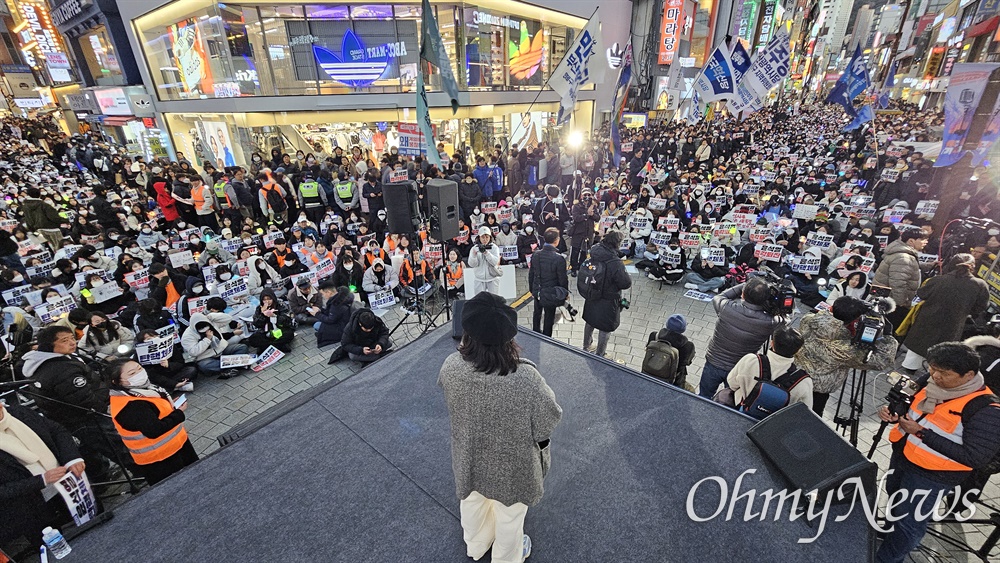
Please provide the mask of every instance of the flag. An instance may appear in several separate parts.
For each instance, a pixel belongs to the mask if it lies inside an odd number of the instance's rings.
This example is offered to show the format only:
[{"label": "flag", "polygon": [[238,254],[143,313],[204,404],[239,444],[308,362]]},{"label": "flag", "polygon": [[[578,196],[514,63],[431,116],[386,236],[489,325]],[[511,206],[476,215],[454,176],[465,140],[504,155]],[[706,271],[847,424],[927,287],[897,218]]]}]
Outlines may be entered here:
[{"label": "flag", "polygon": [[719,45],[707,60],[704,66],[694,82],[694,88],[698,91],[703,102],[708,103],[733,97],[736,86],[729,50],[723,45]]},{"label": "flag", "polygon": [[840,104],[850,116],[857,117],[857,113],[853,106],[853,100],[860,94],[869,87],[870,83],[867,69],[863,60],[860,45],[858,45],[847,67],[832,89],[825,102],[829,104]]},{"label": "flag", "polygon": [[420,59],[438,68],[439,70],[445,92],[449,95],[451,106],[454,114],[459,107],[458,96],[458,86],[451,67],[451,63],[444,46],[435,17],[434,12],[429,0],[423,0],[422,14]]},{"label": "flag", "polygon": [[763,48],[759,49],[737,86],[733,96],[726,105],[733,116],[749,108],[760,109],[769,92],[782,80],[787,77],[790,66],[790,51],[788,34],[782,26],[771,38]]},{"label": "flag", "polygon": [[616,167],[621,161],[621,150],[620,123],[627,99],[628,90],[632,76],[632,51],[631,40],[630,38],[623,54],[612,108],[613,113],[611,123],[611,148],[613,156],[613,163]]},{"label": "flag", "polygon": [[732,63],[734,83],[738,85],[741,81],[744,75],[750,68],[752,61],[751,57],[739,39],[734,39],[735,44],[730,55],[730,59]]},{"label": "flag", "polygon": [[442,165],[440,155],[438,151],[433,133],[433,129],[430,118],[426,92],[422,72],[417,72],[417,101],[416,105],[418,126],[424,140],[427,144],[427,159],[430,164],[440,169]]},{"label": "flag", "polygon": [[846,131],[851,131],[861,126],[867,122],[872,121],[873,117],[873,114],[871,105],[865,105],[857,114],[853,121],[846,126],[843,130]]},{"label": "flag", "polygon": [[692,125],[697,124],[703,118],[701,104],[698,91],[696,91],[690,101],[689,111],[687,117],[688,123]]},{"label": "flag", "polygon": [[603,82],[606,65],[600,55],[603,51],[600,34],[600,24],[596,11],[588,23],[579,33],[550,77],[549,86],[562,97],[556,125],[562,125],[568,121],[575,105],[579,88],[587,84],[598,84]]},{"label": "flag", "polygon": [[[944,130],[942,138],[942,147],[938,156],[934,163],[934,167],[950,166],[960,161],[966,153],[965,144],[975,115],[989,81],[990,74],[1000,67],[1000,63],[961,63],[954,65],[944,99]],[[989,125],[997,126],[995,114],[989,121],[982,137],[989,141],[996,133],[989,129]],[[978,155],[974,154],[972,158],[976,159]]]},{"label": "flag", "polygon": [[893,60],[889,68],[886,79],[884,83],[881,95],[879,96],[878,103],[881,109],[889,107],[890,92],[894,86],[894,78],[896,71],[896,61]]}]

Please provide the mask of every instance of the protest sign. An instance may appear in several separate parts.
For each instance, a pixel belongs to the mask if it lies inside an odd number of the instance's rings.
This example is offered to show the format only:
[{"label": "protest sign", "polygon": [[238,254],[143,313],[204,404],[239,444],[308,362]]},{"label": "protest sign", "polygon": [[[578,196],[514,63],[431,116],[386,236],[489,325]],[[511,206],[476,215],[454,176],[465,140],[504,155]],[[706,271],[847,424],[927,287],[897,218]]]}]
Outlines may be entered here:
[{"label": "protest sign", "polygon": [[884,212],[882,222],[895,223],[899,223],[902,219],[904,217],[910,213],[908,209],[888,209]]},{"label": "protest sign", "polygon": [[780,245],[772,244],[757,244],[754,251],[754,256],[760,260],[765,261],[779,262],[781,258],[784,247]]},{"label": "protest sign", "polygon": [[814,220],[819,209],[819,206],[806,204],[796,204],[793,213],[792,217],[796,219],[810,220]]},{"label": "protest sign", "polygon": [[193,315],[197,313],[204,313],[206,309],[209,297],[197,297],[195,298],[187,299],[189,315]]},{"label": "protest sign", "polygon": [[498,203],[496,202],[485,201],[480,203],[480,210],[484,216],[491,213],[496,213],[498,207]]},{"label": "protest sign", "polygon": [[689,290],[684,293],[685,294],[682,296],[700,301],[709,302],[713,300],[713,295],[703,293],[696,290]]},{"label": "protest sign", "polygon": [[0,220],[0,229],[5,230],[12,233],[14,229],[17,228],[20,223],[14,219],[8,219],[4,220]]},{"label": "protest sign", "polygon": [[773,171],[765,171],[762,175],[763,180],[767,182],[774,182],[777,176],[777,173]]},{"label": "protest sign", "polygon": [[40,276],[47,276],[51,271],[55,269],[55,261],[49,261],[38,265],[26,267],[27,277],[30,279]]},{"label": "protest sign", "polygon": [[237,277],[218,285],[217,290],[220,296],[229,303],[235,300],[248,295],[249,291],[246,278],[242,277]]},{"label": "protest sign", "polygon": [[753,213],[734,213],[733,218],[736,226],[740,231],[745,231],[753,228],[757,220],[757,215]]},{"label": "protest sign", "polygon": [[173,340],[174,344],[180,344],[180,337],[176,325],[172,323],[168,325],[155,330],[158,338],[169,338]]},{"label": "protest sign", "polygon": [[629,153],[633,152],[633,142],[624,142],[626,143],[621,143],[621,153]]},{"label": "protest sign", "polygon": [[863,257],[863,261],[859,269],[863,272],[866,273],[870,272],[875,263],[875,259],[872,255],[867,257]]},{"label": "protest sign", "polygon": [[666,209],[666,205],[667,203],[666,199],[661,198],[657,197],[652,197],[649,201],[647,208],[652,211],[661,211]]},{"label": "protest sign", "polygon": [[250,354],[235,354],[233,355],[224,355],[220,356],[220,369],[224,370],[248,366],[255,360],[254,356]]},{"label": "protest sign", "polygon": [[733,222],[717,222],[712,228],[712,237],[718,241],[727,243],[731,242],[738,237],[738,230],[736,224]]},{"label": "protest sign", "polygon": [[881,180],[891,183],[895,183],[898,181],[901,171],[896,169],[890,168],[883,168],[881,175]]},{"label": "protest sign", "polygon": [[219,240],[220,247],[225,250],[231,254],[236,254],[236,253],[242,245],[242,239],[238,238],[227,239],[223,239]]},{"label": "protest sign", "polygon": [[726,257],[724,248],[712,247],[705,249],[708,251],[708,255],[706,259],[709,263],[715,266],[722,266],[726,265]]},{"label": "protest sign", "polygon": [[[615,220],[615,216],[605,216],[600,219],[600,229],[603,231],[610,228],[614,225]],[[661,218],[661,222],[664,218]]]},{"label": "protest sign", "polygon": [[681,246],[687,248],[691,248],[699,246],[701,243],[701,237],[700,233],[681,232],[678,235]]},{"label": "protest sign", "polygon": [[430,244],[426,245],[423,251],[424,258],[434,265],[437,266],[443,265],[443,245],[439,243],[440,244]]},{"label": "protest sign", "polygon": [[261,355],[257,356],[255,362],[251,366],[252,371],[259,372],[275,363],[283,357],[284,353],[277,349],[273,346],[269,346]]},{"label": "protest sign", "polygon": [[665,246],[660,249],[660,259],[668,266],[675,267],[679,265],[681,261],[681,248],[671,249],[669,246]]},{"label": "protest sign", "polygon": [[820,274],[821,258],[805,255],[803,256],[793,256],[791,259],[791,268],[793,272],[805,274],[816,275]]},{"label": "protest sign", "polygon": [[762,188],[762,184],[752,183],[746,183],[742,189],[742,193],[750,197],[758,195]]},{"label": "protest sign", "polygon": [[915,208],[915,214],[927,216],[929,218],[933,218],[939,205],[939,200],[919,200]]},{"label": "protest sign", "polygon": [[202,276],[206,284],[213,284],[217,281],[216,276],[216,266],[206,266],[202,268]]},{"label": "protest sign", "polygon": [[283,238],[283,233],[279,231],[275,231],[273,232],[269,232],[264,234],[262,238],[265,248],[266,249],[271,249],[275,247],[274,241],[280,238]]},{"label": "protest sign", "polygon": [[625,253],[630,252],[631,248],[632,239],[626,236],[626,237],[622,239],[619,249],[620,252]]},{"label": "protest sign", "polygon": [[888,236],[886,235],[876,235],[875,237],[879,244],[880,248],[884,250],[886,246],[888,243]]},{"label": "protest sign", "polygon": [[47,302],[39,304],[35,306],[35,312],[38,316],[40,321],[44,324],[48,324],[57,320],[63,315],[67,314],[72,310],[78,307],[72,296],[67,295],[52,303]]},{"label": "protest sign", "polygon": [[81,235],[80,240],[83,245],[91,245],[101,249],[101,245],[102,247],[101,235]]},{"label": "protest sign", "polygon": [[680,227],[680,219],[672,217],[660,217],[658,227],[662,227],[668,232],[675,233],[679,231]]},{"label": "protest sign", "polygon": [[918,253],[918,263],[923,264],[933,264],[937,262],[939,258],[938,254],[934,254]]},{"label": "protest sign", "polygon": [[105,283],[91,288],[90,291],[95,303],[100,304],[120,296],[122,295],[122,289],[115,283]]},{"label": "protest sign", "polygon": [[294,287],[298,287],[298,282],[304,278],[309,280],[311,286],[316,287],[318,283],[317,271],[308,271],[301,274],[293,275],[289,277]]},{"label": "protest sign", "polygon": [[642,230],[651,227],[651,217],[645,216],[640,216],[633,214],[630,219],[629,224],[630,229]]},{"label": "protest sign", "polygon": [[516,261],[518,258],[518,249],[516,245],[507,245],[505,246],[500,246],[500,252],[502,260],[512,261]]},{"label": "protest sign", "polygon": [[94,270],[80,271],[76,272],[75,277],[75,281],[79,287],[83,287],[87,278],[94,276],[99,276],[103,281],[113,283],[114,281],[113,273],[103,269],[92,269]]},{"label": "protest sign", "polygon": [[76,525],[81,526],[97,515],[97,507],[94,495],[85,472],[78,477],[71,472],[67,472],[64,477],[56,483],[56,487]]},{"label": "protest sign", "polygon": [[173,252],[169,254],[171,265],[175,268],[180,268],[190,264],[194,264],[195,260],[191,251],[189,250],[180,250],[182,251]]},{"label": "protest sign", "polygon": [[172,337],[162,337],[135,344],[135,349],[138,361],[143,365],[154,365],[159,363],[163,360],[170,358],[173,353],[174,342]]},{"label": "protest sign", "polygon": [[649,241],[650,242],[659,247],[663,247],[668,246],[670,239],[671,241],[672,236],[670,233],[659,231],[655,231],[651,233]]},{"label": "protest sign", "polygon": [[815,246],[821,248],[829,248],[832,243],[833,243],[834,235],[822,233],[815,231],[810,231],[806,237],[806,241],[809,246]]},{"label": "protest sign", "polygon": [[404,169],[394,170],[390,171],[389,176],[389,184],[403,183],[409,181],[408,171]]},{"label": "protest sign", "polygon": [[314,265],[314,267],[318,279],[322,279],[332,275],[335,269],[335,265],[331,258],[325,258]]},{"label": "protest sign", "polygon": [[859,254],[863,256],[871,254],[873,249],[873,245],[865,243],[848,240],[845,246],[843,254]]},{"label": "protest sign", "polygon": [[372,309],[386,309],[396,305],[396,300],[391,290],[383,290],[370,295],[369,299]]},{"label": "protest sign", "polygon": [[513,222],[513,209],[510,207],[504,207],[499,209],[496,214],[497,222],[500,223],[507,221],[508,223]]},{"label": "protest sign", "polygon": [[750,232],[748,236],[750,241],[755,243],[759,243],[764,241],[767,237],[773,237],[772,228],[764,226],[766,227],[754,227]]}]

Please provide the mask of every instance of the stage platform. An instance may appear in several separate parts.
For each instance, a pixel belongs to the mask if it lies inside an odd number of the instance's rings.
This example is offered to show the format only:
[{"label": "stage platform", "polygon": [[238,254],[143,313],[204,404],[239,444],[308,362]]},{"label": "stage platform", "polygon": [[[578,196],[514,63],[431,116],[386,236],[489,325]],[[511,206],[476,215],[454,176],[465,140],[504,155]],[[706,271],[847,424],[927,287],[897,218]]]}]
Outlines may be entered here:
[{"label": "stage platform", "polygon": [[[75,539],[67,562],[141,561],[146,562],[209,561],[213,563],[275,561],[460,563],[466,561],[451,465],[448,415],[436,378],[442,362],[457,347],[447,328],[436,330],[346,380],[304,392],[233,432],[232,443],[119,507],[113,520]],[[534,542],[530,561],[571,563],[727,561],[856,562],[870,561],[872,535],[858,506],[845,522],[827,522],[825,532],[812,544],[796,542],[817,532],[801,519],[789,523],[787,508],[781,518],[742,522],[745,503],[737,504],[733,520],[725,521],[726,511],[710,522],[694,522],[684,508],[692,485],[707,476],[721,476],[731,485],[745,469],[756,468],[741,490],[786,487],[744,434],[753,421],[721,406],[667,386],[615,364],[526,331],[517,336],[526,357],[536,362],[565,412],[552,438],[552,467],[541,503],[528,511],[525,529]],[[710,485],[697,498],[699,515],[711,515],[718,503],[718,486]]]}]

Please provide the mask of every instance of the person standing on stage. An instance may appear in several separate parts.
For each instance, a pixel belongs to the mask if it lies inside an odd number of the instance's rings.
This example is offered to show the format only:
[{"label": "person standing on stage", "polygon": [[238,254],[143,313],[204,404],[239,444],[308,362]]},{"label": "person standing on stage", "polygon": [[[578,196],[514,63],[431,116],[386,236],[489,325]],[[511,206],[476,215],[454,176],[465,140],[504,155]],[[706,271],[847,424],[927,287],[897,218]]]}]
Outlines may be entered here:
[{"label": "person standing on stage", "polygon": [[492,563],[522,563],[531,553],[531,540],[522,530],[528,507],[536,505],[543,495],[543,480],[551,462],[549,438],[563,415],[553,392],[532,362],[520,358],[520,349],[514,339],[517,333],[517,314],[500,296],[482,291],[465,304],[462,314],[463,337],[458,351],[447,358],[440,371],[438,383],[443,389],[450,416],[453,465],[457,494],[461,502],[461,519],[468,556],[478,561],[492,547]]}]

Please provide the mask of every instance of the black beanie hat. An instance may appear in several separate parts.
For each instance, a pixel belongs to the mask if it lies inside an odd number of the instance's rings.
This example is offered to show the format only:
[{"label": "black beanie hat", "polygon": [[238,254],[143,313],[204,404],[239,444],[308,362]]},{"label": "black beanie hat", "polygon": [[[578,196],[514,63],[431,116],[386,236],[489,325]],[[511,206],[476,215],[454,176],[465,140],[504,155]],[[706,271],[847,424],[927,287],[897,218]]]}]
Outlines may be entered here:
[{"label": "black beanie hat", "polygon": [[472,339],[481,344],[489,346],[497,346],[505,344],[514,338],[518,332],[516,311],[511,307],[507,305],[503,297],[486,292],[481,292],[465,303],[462,313],[462,327],[465,333]]}]

